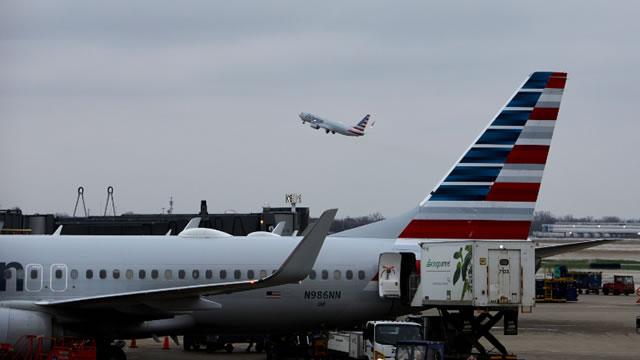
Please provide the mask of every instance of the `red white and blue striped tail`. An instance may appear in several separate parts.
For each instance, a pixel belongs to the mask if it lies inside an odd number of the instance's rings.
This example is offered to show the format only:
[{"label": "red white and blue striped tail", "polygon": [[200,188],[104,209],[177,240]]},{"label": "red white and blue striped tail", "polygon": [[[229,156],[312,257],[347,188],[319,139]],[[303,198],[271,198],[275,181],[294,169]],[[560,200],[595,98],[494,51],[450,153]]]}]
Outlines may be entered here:
[{"label": "red white and blue striped tail", "polygon": [[399,238],[465,239],[525,240],[528,236],[561,100],[567,77],[565,72],[535,72],[528,78],[443,179],[421,203],[414,215],[400,234]]},{"label": "red white and blue striped tail", "polygon": [[367,114],[358,124],[350,128],[348,131],[352,134],[356,136],[362,136],[365,134],[365,130],[371,114]]}]

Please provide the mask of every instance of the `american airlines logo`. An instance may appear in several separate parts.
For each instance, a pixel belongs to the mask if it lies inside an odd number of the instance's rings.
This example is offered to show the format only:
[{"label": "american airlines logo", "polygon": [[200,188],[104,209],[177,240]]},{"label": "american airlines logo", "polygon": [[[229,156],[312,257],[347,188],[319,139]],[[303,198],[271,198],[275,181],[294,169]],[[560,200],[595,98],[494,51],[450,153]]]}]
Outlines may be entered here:
[{"label": "american airlines logo", "polygon": [[426,267],[429,268],[433,268],[438,269],[446,267],[450,267],[451,263],[451,261],[440,261],[436,260],[428,259],[426,263]]}]

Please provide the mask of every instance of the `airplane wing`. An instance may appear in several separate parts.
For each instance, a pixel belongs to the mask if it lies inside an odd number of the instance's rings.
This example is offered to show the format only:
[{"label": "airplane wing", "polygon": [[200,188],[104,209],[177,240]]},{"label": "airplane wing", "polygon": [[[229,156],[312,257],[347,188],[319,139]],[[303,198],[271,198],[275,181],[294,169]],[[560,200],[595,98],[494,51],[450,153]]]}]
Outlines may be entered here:
[{"label": "airplane wing", "polygon": [[613,239],[600,239],[598,240],[594,240],[579,242],[570,243],[537,247],[535,249],[535,258],[544,258],[553,256],[558,255],[564,253],[577,251],[596,246],[609,242],[617,241]]},{"label": "airplane wing", "polygon": [[191,302],[197,308],[215,308],[221,305],[201,297],[252,290],[299,282],[306,278],[312,269],[338,209],[331,209],[324,212],[308,234],[302,239],[276,272],[264,279],[207,284],[155,289],[93,296],[63,300],[50,301],[46,300],[36,302],[35,304],[44,307],[56,309],[61,308],[78,310],[114,308],[120,306],[126,307],[138,304],[171,303]]}]

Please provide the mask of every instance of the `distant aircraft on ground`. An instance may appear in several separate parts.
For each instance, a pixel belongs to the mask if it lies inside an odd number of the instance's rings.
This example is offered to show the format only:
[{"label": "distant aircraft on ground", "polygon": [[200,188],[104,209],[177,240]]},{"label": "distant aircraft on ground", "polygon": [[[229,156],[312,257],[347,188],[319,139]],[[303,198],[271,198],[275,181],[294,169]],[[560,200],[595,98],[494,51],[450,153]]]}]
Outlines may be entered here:
[{"label": "distant aircraft on ground", "polygon": [[366,127],[370,117],[369,113],[359,122],[353,126],[349,126],[337,121],[322,118],[310,113],[301,112],[299,116],[303,124],[307,122],[310,123],[310,127],[317,129],[323,128],[327,134],[331,133],[334,134],[336,133],[347,136],[364,136]]}]

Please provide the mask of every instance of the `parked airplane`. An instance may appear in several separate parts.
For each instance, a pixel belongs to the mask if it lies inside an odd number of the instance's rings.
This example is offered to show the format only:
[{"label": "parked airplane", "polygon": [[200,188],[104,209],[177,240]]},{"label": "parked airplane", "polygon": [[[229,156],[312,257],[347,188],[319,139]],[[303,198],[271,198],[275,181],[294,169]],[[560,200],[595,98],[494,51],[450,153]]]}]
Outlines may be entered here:
[{"label": "parked airplane", "polygon": [[340,122],[332,120],[324,119],[310,113],[305,113],[303,112],[298,115],[304,124],[309,121],[311,127],[315,129],[323,128],[327,134],[330,133],[334,134],[337,133],[347,136],[364,136],[366,128],[370,115],[368,114],[359,122],[353,126],[348,126]]},{"label": "parked airplane", "polygon": [[[405,290],[401,299],[381,299],[378,294],[378,263],[381,252],[400,252],[408,265],[399,270],[414,272],[420,254],[418,243],[427,239],[527,239],[533,213],[566,78],[566,73],[536,72],[530,76],[444,178],[417,207],[404,215],[325,237],[336,210],[325,212],[304,237],[257,236],[235,237],[217,230],[192,227],[175,236],[0,236],[0,296],[0,343],[14,342],[27,334],[91,336],[98,340],[99,358],[125,359],[121,348],[109,345],[112,340],[178,334],[297,331],[327,326],[352,326],[365,320],[389,318],[416,311],[408,306]],[[594,241],[539,249],[535,254],[539,258],[598,244]]]}]

